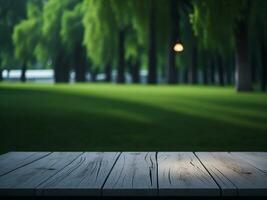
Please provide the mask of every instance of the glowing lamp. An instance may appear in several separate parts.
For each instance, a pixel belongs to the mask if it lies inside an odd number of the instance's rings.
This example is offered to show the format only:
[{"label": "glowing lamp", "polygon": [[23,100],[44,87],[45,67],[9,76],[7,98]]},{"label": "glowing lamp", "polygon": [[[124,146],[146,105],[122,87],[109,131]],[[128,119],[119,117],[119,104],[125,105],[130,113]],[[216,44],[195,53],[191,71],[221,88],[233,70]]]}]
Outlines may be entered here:
[{"label": "glowing lamp", "polygon": [[182,52],[184,49],[183,45],[180,43],[176,43],[173,48],[174,51],[177,52]]}]

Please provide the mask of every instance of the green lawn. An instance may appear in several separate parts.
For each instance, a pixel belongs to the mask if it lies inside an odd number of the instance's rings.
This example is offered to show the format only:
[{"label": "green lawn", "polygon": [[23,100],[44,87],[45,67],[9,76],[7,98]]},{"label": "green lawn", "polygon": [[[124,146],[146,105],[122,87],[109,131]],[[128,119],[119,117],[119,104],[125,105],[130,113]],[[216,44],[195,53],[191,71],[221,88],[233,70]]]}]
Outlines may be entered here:
[{"label": "green lawn", "polygon": [[177,151],[217,150],[222,151],[234,150],[247,151],[267,151],[267,95],[259,93],[245,93],[239,94],[235,92],[234,88],[207,87],[201,86],[151,86],[94,84],[58,85],[1,83],[0,88],[0,133],[1,139],[0,152],[25,150],[30,151],[73,151],[116,151],[120,150],[129,151],[144,151],[148,150]]}]

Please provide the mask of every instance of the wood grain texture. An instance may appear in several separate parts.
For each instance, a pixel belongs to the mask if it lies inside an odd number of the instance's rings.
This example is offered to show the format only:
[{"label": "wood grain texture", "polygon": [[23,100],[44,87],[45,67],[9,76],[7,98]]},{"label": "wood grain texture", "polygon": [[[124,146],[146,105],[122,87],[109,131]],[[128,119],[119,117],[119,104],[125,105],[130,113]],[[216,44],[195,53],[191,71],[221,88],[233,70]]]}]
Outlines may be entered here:
[{"label": "wood grain texture", "polygon": [[220,196],[220,190],[212,178],[196,157],[192,152],[158,152],[158,177],[159,191],[159,195],[184,196],[202,196],[200,195],[209,196]]},{"label": "wood grain texture", "polygon": [[78,196],[83,195],[101,195],[101,189],[105,181],[115,162],[120,154],[119,152],[87,152],[78,157],[77,159],[54,176],[48,180],[38,187],[38,194],[47,195],[74,195]]},{"label": "wood grain texture", "polygon": [[243,159],[260,170],[261,170],[266,173],[267,173],[267,152],[231,152],[231,154],[232,154],[239,157]]},{"label": "wood grain texture", "polygon": [[24,166],[35,161],[48,155],[51,152],[9,152],[0,156],[0,176],[1,176],[10,172],[14,170]]},{"label": "wood grain texture", "polygon": [[135,195],[139,196],[150,195],[180,195],[184,196],[191,195],[211,195],[216,196],[221,194],[225,196],[229,195],[233,196],[238,195],[267,195],[267,152],[199,152],[195,153],[189,152],[160,152],[157,154],[154,152],[126,152],[122,153],[112,152],[56,152],[52,153],[48,152],[11,152],[0,156],[0,195],[67,195],[84,196],[101,195]]},{"label": "wood grain texture", "polygon": [[216,181],[220,186],[222,190],[222,195],[234,195],[234,194],[243,196],[246,195],[267,195],[267,174],[260,170],[255,167],[239,157],[230,153],[222,152],[201,152],[196,154],[200,159],[212,175]]},{"label": "wood grain texture", "polygon": [[69,164],[82,153],[78,152],[55,152],[45,157],[30,164],[20,168],[5,175],[0,177],[0,195],[6,195],[4,194],[15,195],[35,195],[35,188],[42,183],[57,173]]},{"label": "wood grain texture", "polygon": [[110,174],[103,188],[103,194],[106,195],[157,195],[157,173],[156,152],[123,152],[120,156]]}]

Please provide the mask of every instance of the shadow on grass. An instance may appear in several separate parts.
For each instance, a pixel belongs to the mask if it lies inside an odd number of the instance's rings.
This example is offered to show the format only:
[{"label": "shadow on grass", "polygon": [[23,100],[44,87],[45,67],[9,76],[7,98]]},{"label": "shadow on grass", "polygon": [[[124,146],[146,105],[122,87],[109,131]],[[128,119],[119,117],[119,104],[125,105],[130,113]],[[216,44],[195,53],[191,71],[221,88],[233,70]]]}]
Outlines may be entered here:
[{"label": "shadow on grass", "polygon": [[[53,91],[40,91],[28,89],[1,89],[0,97],[1,143],[0,152],[11,151],[90,151],[153,151],[157,150],[164,151],[200,151],[205,150],[214,151],[218,150],[225,151],[262,151],[267,150],[267,139],[266,130],[240,123],[236,123],[231,121],[236,119],[228,109],[228,114],[221,113],[212,113],[217,110],[207,106],[203,108],[196,103],[180,99],[176,106],[165,109],[159,106],[136,102],[96,96],[88,94],[75,94]],[[229,116],[229,120],[222,120],[215,116],[221,114],[226,118]],[[214,120],[211,116],[214,115]]]}]

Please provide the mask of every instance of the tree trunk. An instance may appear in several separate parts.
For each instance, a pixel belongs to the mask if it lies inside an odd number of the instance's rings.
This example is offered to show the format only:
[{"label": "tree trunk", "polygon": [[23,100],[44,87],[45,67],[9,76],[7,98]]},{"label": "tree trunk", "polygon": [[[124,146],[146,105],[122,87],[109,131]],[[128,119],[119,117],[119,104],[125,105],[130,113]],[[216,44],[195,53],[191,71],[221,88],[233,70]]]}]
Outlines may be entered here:
[{"label": "tree trunk", "polygon": [[251,74],[252,83],[256,83],[257,81],[257,73],[256,70],[257,72],[256,67],[257,69],[256,64],[257,66],[256,60],[256,56],[254,55],[252,55],[251,62],[251,71],[252,69]]},{"label": "tree trunk", "polygon": [[97,80],[97,75],[99,70],[98,69],[97,67],[96,69],[92,69],[91,76],[91,80],[92,82],[96,82]]},{"label": "tree trunk", "polygon": [[86,80],[86,61],[85,50],[80,46],[79,46],[76,48],[75,55],[76,53],[75,58],[75,81],[78,82],[85,82]]},{"label": "tree trunk", "polygon": [[141,62],[137,61],[132,65],[131,69],[132,73],[132,82],[135,83],[140,83],[140,63]]},{"label": "tree trunk", "polygon": [[210,82],[213,86],[215,83],[215,62],[214,57],[211,57],[211,58],[210,62],[211,60],[210,67],[209,75],[210,77]]},{"label": "tree trunk", "polygon": [[189,75],[188,79],[190,84],[196,84],[197,82],[197,65],[196,67],[197,63],[197,48],[198,47],[194,46],[192,51],[192,55],[191,66],[190,66],[188,75]]},{"label": "tree trunk", "polygon": [[69,64],[67,60],[67,59],[64,58],[64,55],[61,51],[57,56],[55,60],[54,75],[55,81],[56,83],[60,83],[69,82]]},{"label": "tree trunk", "polygon": [[226,83],[229,85],[233,84],[232,83],[232,71],[230,63],[227,67],[226,74]]},{"label": "tree trunk", "polygon": [[184,83],[186,83],[187,85],[188,81],[188,70],[186,67],[183,71],[183,79]]},{"label": "tree trunk", "polygon": [[119,43],[118,48],[119,60],[117,74],[117,83],[125,83],[125,49],[124,45],[125,39],[125,30],[120,30],[119,33]]},{"label": "tree trunk", "polygon": [[247,20],[243,19],[245,20],[240,20],[237,24],[235,31],[236,52],[236,87],[237,91],[251,91],[252,89],[251,72],[251,68],[249,64],[248,53],[248,29]]},{"label": "tree trunk", "polygon": [[108,62],[105,66],[105,82],[111,82],[111,74],[112,70],[110,62],[109,64]]},{"label": "tree trunk", "polygon": [[178,83],[177,82],[177,70],[175,64],[175,52],[173,49],[173,48],[175,44],[178,39],[177,37],[179,36],[179,16],[177,8],[177,0],[171,0],[169,6],[170,4],[170,12],[171,28],[171,32],[169,44],[168,54],[169,54],[168,58],[167,73],[166,72],[167,78],[167,83],[172,84]]},{"label": "tree trunk", "polygon": [[206,63],[203,69],[203,81],[204,85],[208,85],[209,83],[208,78],[208,74],[209,66],[207,62]]},{"label": "tree trunk", "polygon": [[21,72],[20,81],[22,82],[26,82],[26,71],[27,69],[26,62],[23,62],[23,64],[21,68]]},{"label": "tree trunk", "polygon": [[262,32],[261,48],[261,81],[260,85],[261,91],[266,91],[267,81],[267,64],[266,57],[267,55],[266,44],[265,40],[264,35]]},{"label": "tree trunk", "polygon": [[156,26],[155,7],[155,2],[153,1],[151,1],[150,15],[149,24],[149,45],[148,54],[149,58],[148,71],[148,82],[149,84],[153,84],[157,83],[157,67],[156,48]]},{"label": "tree trunk", "polygon": [[3,70],[4,69],[0,68],[0,82],[3,81]]},{"label": "tree trunk", "polygon": [[219,56],[217,57],[218,65],[218,70],[219,80],[219,84],[220,86],[224,86],[225,85],[224,78],[224,65],[223,60],[221,56]]}]

